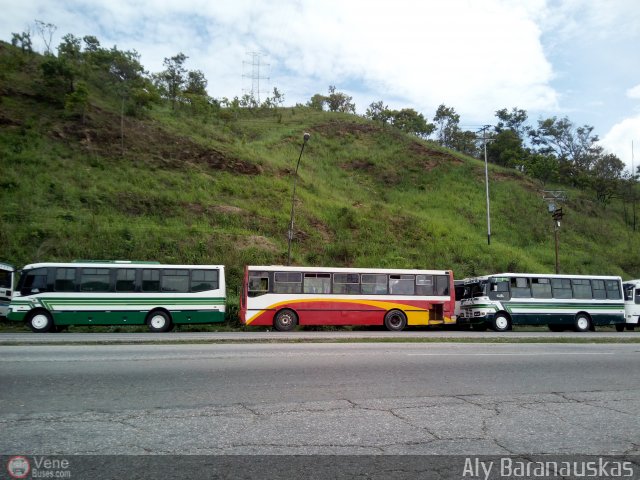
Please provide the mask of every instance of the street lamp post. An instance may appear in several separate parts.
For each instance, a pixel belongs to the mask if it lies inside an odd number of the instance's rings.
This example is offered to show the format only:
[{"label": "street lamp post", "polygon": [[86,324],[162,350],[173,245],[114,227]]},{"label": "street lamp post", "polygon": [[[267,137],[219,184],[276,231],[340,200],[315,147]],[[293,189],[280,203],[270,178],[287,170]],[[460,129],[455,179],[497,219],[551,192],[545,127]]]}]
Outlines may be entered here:
[{"label": "street lamp post", "polygon": [[291,206],[291,211],[288,234],[288,256],[287,265],[290,265],[291,261],[291,245],[293,237],[294,223],[294,211],[296,188],[297,178],[298,174],[298,170],[300,163],[303,151],[306,144],[310,137],[310,133],[304,133],[303,138],[303,142],[301,148],[294,175],[293,184],[293,188]]},{"label": "street lamp post", "polygon": [[488,164],[487,154],[487,150],[486,129],[483,131],[484,149],[485,173],[486,201],[487,223],[487,236],[488,246],[491,242],[491,229],[490,208],[489,187]]}]

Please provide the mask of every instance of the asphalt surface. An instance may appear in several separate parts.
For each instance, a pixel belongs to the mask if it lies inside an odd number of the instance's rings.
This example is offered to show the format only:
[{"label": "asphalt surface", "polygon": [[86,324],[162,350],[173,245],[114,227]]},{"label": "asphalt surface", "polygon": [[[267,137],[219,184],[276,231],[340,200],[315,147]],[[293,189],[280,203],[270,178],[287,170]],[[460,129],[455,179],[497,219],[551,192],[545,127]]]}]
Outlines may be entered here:
[{"label": "asphalt surface", "polygon": [[640,454],[637,414],[640,407],[640,344],[510,344],[407,343],[229,344],[202,345],[44,345],[0,346],[0,454],[202,454],[373,454],[472,454]]},{"label": "asphalt surface", "polygon": [[208,342],[216,343],[255,342],[342,341],[358,340],[373,341],[377,340],[410,341],[418,339],[451,341],[455,340],[508,341],[512,339],[519,341],[533,341],[538,339],[542,341],[565,340],[594,341],[631,340],[640,341],[640,331],[614,332],[613,330],[581,333],[568,331],[562,332],[551,332],[546,330],[532,331],[514,331],[499,333],[488,331],[483,332],[469,331],[418,329],[411,329],[401,332],[391,332],[384,330],[374,330],[352,331],[346,330],[324,331],[307,331],[303,330],[291,332],[263,331],[227,332],[179,332],[157,333],[55,333],[37,334],[28,332],[22,333],[0,333],[0,345],[27,344],[37,344],[102,343],[106,344],[129,343],[153,343]]}]

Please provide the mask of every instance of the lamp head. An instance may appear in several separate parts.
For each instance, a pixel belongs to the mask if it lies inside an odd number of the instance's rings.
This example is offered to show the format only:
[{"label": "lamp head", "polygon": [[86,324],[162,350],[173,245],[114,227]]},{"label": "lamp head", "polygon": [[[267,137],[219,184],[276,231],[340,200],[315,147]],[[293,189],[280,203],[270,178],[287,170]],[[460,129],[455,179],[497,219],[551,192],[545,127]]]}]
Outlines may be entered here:
[{"label": "lamp head", "polygon": [[305,143],[310,139],[310,134],[306,132],[305,132],[303,136],[303,139]]}]

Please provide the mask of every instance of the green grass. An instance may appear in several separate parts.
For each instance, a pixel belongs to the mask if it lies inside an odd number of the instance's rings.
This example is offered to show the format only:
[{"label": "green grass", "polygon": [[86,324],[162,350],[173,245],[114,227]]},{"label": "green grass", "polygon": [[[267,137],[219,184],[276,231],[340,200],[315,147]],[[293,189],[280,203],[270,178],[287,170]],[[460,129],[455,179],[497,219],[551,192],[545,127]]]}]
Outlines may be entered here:
[{"label": "green grass", "polygon": [[[294,264],[314,265],[453,269],[456,278],[507,271],[554,272],[553,224],[541,194],[542,187],[518,172],[490,165],[492,243],[487,245],[484,175],[483,163],[352,115],[319,112],[299,107],[260,113],[223,111],[206,117],[158,106],[141,118],[127,117],[124,155],[120,148],[118,100],[92,87],[91,105],[84,123],[65,114],[60,103],[42,94],[35,69],[5,62],[10,67],[0,81],[3,126],[0,130],[0,242],[3,260],[20,266],[37,261],[65,261],[77,258],[154,260],[170,263],[221,263],[227,266],[229,292],[236,292],[245,264],[285,264],[292,181],[304,131],[312,133],[300,166],[295,211],[296,236],[292,250]],[[549,185],[567,190],[569,200],[563,207],[566,214],[560,233],[560,263],[562,273],[617,274],[627,279],[640,277],[640,236],[625,225],[623,207],[618,200],[604,209],[589,192]]]}]

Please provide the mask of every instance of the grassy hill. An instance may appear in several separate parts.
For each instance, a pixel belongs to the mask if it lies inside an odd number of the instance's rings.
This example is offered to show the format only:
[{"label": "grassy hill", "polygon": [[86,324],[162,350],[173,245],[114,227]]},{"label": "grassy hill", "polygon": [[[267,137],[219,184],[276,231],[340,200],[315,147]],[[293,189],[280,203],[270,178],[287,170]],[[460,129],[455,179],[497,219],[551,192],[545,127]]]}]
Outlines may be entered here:
[{"label": "grassy hill", "polygon": [[[157,106],[140,118],[124,117],[124,140],[121,136],[120,101],[90,85],[90,104],[84,119],[65,114],[63,102],[52,100],[39,79],[37,60],[23,65],[12,61],[10,47],[0,44],[0,156],[0,259],[20,266],[29,262],[80,259],[127,259],[193,263],[222,263],[228,266],[230,293],[236,290],[244,264],[285,264],[292,181],[304,131],[312,134],[302,157],[297,190],[293,263],[303,265],[406,267],[453,269],[457,278],[500,271],[554,272],[553,226],[538,184],[515,171],[490,165],[492,244],[487,246],[483,163],[353,115],[319,112],[303,107],[273,109],[265,112],[222,112],[207,117]],[[626,227],[621,203],[602,207],[591,194],[561,187],[569,194],[560,236],[560,271],[567,273],[620,274],[626,279],[640,277],[640,235]]]}]

